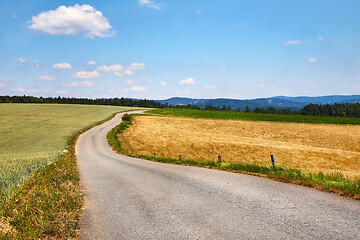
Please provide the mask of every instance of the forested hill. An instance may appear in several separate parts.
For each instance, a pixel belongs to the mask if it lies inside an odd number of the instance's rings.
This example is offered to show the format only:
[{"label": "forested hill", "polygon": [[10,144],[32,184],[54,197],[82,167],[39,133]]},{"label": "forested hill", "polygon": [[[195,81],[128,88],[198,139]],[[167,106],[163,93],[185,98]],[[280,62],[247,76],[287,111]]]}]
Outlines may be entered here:
[{"label": "forested hill", "polygon": [[230,105],[232,109],[240,108],[243,112],[248,105],[251,111],[257,108],[263,108],[267,109],[270,107],[277,109],[281,109],[300,110],[305,106],[309,104],[320,104],[324,105],[329,104],[331,105],[337,103],[339,104],[344,103],[355,103],[360,102],[360,95],[332,95],[330,96],[308,97],[307,96],[299,97],[293,97],[279,96],[267,98],[248,99],[244,100],[223,98],[213,99],[198,99],[175,97],[163,100],[154,100],[163,104],[167,103],[170,105],[196,105],[200,107],[200,108],[204,108],[206,105],[215,107],[218,106],[228,106]]},{"label": "forested hill", "polygon": [[[224,103],[221,107],[220,104],[216,106],[208,105],[201,107],[199,105],[183,104],[174,105],[167,102],[165,104],[152,100],[144,100],[120,98],[105,99],[105,98],[96,99],[78,98],[50,97],[42,98],[44,97],[21,96],[0,96],[0,103],[46,103],[69,104],[107,105],[120,106],[142,107],[153,108],[177,108],[200,109],[220,111],[243,111],[241,108],[234,108],[229,104],[227,107]],[[356,102],[357,103],[346,103],[324,104],[308,104],[298,110],[292,110],[289,108],[280,108],[270,107],[266,108],[262,107],[255,107],[255,109],[251,109],[250,106],[246,105],[244,111],[257,113],[264,113],[294,115],[299,114],[303,115],[326,116],[349,117],[360,117],[360,103]]]}]

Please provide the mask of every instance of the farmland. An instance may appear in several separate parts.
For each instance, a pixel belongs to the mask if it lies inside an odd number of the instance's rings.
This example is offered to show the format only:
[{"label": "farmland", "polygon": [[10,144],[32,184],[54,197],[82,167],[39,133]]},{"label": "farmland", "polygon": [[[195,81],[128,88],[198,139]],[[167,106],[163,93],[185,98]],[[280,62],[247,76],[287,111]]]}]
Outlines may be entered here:
[{"label": "farmland", "polygon": [[111,116],[112,114],[134,108],[106,106],[64,105],[49,104],[0,104],[0,181],[0,196],[6,194],[17,185],[21,183],[36,170],[50,163],[55,160],[61,155],[67,152],[65,148],[70,137],[80,130],[88,126]]},{"label": "farmland", "polygon": [[166,108],[164,109],[156,109],[149,111],[149,113],[165,115],[174,116],[179,116],[196,118],[217,119],[249,120],[254,121],[288,122],[328,124],[357,125],[360,125],[360,118],[342,117],[319,116],[299,115],[289,115],[271,114],[263,113],[245,112],[223,111],[199,110],[186,109],[172,108]]},{"label": "farmland", "polygon": [[123,148],[129,152],[147,156],[155,154],[166,158],[179,158],[180,153],[183,160],[216,161],[218,155],[222,156],[223,161],[230,163],[251,164],[262,166],[270,166],[270,154],[275,154],[278,167],[298,169],[313,173],[335,174],[340,173],[349,179],[356,179],[360,177],[360,126],[344,125],[317,124],[249,121],[210,119],[202,119],[178,117],[150,116],[136,116],[131,126],[118,137]]}]

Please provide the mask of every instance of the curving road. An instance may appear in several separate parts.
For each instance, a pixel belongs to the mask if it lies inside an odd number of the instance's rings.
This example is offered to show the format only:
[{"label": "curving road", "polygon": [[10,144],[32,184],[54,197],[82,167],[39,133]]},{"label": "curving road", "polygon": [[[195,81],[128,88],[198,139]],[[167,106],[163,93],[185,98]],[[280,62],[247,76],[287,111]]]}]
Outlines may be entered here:
[{"label": "curving road", "polygon": [[350,199],[300,186],[283,183],[258,177],[202,168],[163,164],[119,155],[112,151],[107,142],[106,137],[107,132],[120,122],[122,113],[113,119],[82,134],[77,142],[76,150],[85,202],[80,228],[80,238],[85,239],[360,239],[360,202]]}]

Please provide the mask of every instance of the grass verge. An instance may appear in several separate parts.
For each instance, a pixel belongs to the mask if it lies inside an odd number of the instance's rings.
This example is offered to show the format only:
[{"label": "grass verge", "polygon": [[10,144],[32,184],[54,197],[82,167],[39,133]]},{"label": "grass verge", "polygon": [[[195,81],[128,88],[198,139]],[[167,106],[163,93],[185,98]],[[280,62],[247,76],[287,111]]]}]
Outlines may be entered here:
[{"label": "grass verge", "polygon": [[80,134],[97,125],[109,120],[115,116],[115,114],[109,118],[80,131],[69,140],[66,148],[61,156],[55,161],[42,168],[30,177],[23,185],[16,189],[5,199],[1,200],[0,214],[0,239],[71,239],[76,238],[83,200],[79,181],[80,181],[75,152],[75,147],[76,141]]},{"label": "grass verge", "polygon": [[179,116],[197,118],[224,119],[262,121],[289,122],[303,123],[332,124],[360,125],[360,118],[344,117],[315,116],[295,115],[268,114],[264,113],[243,112],[225,111],[196,110],[191,109],[164,108],[166,109],[154,109],[146,113],[155,114],[175,116]]},{"label": "grass verge", "polygon": [[158,156],[141,155],[127,152],[121,145],[118,139],[117,135],[127,129],[132,123],[132,114],[124,118],[122,122],[110,131],[107,136],[109,144],[116,152],[133,157],[165,163],[186,165],[219,169],[228,171],[245,173],[269,178],[280,181],[306,186],[324,191],[330,192],[360,200],[360,179],[355,181],[351,181],[343,176],[341,173],[331,174],[305,172],[297,169],[292,169],[268,166],[262,166],[254,164],[229,163],[225,162],[220,163],[212,161],[184,160],[169,158]]}]

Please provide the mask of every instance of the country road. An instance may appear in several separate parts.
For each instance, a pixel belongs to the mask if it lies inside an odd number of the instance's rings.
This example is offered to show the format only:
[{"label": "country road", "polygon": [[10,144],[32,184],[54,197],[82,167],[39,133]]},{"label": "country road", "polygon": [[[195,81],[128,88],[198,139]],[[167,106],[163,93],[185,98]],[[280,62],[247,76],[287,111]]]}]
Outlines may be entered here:
[{"label": "country road", "polygon": [[107,132],[120,122],[122,114],[118,114],[115,118],[82,134],[77,141],[76,150],[85,202],[80,227],[80,239],[87,239],[360,239],[360,201],[350,199],[300,186],[278,182],[260,177],[195,167],[164,164],[120,155],[112,151],[106,140]]}]

